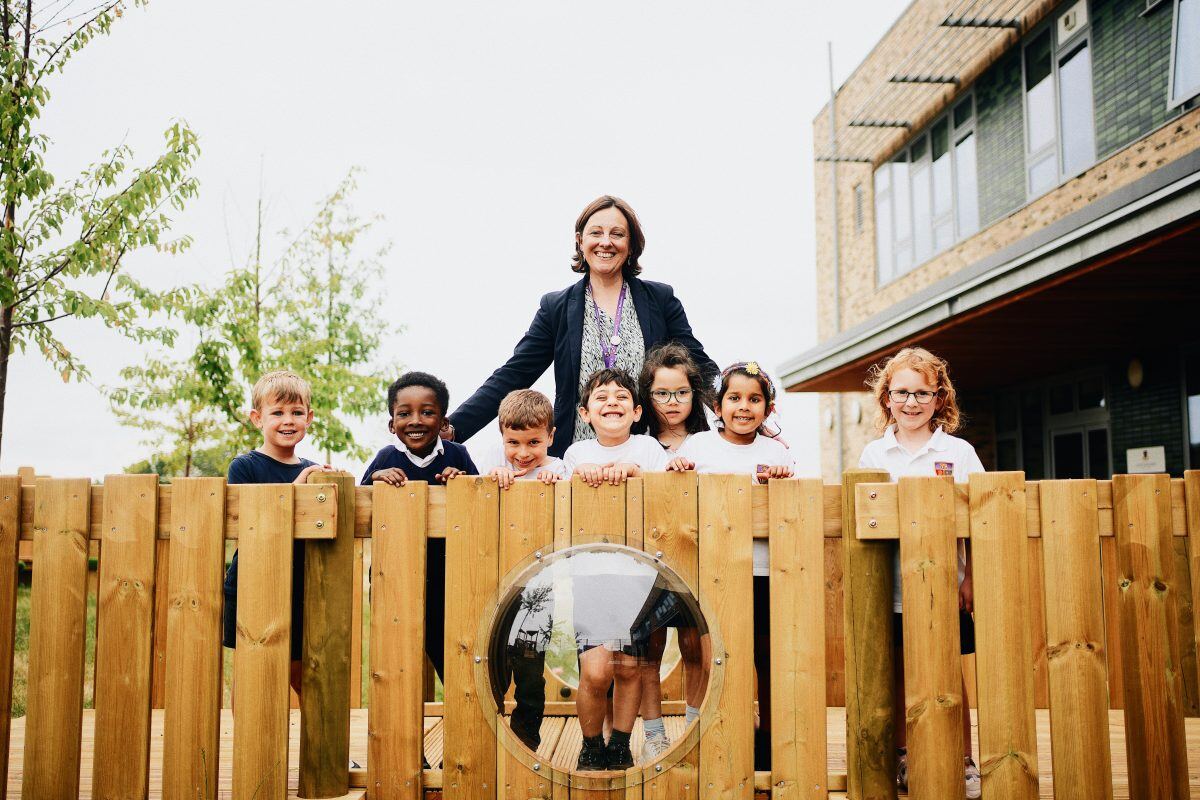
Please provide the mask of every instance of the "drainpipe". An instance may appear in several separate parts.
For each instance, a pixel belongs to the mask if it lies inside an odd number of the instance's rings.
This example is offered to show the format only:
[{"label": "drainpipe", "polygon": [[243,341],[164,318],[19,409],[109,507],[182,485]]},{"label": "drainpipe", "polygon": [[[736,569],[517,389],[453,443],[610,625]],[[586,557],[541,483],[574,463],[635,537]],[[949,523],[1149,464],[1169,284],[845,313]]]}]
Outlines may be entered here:
[{"label": "drainpipe", "polygon": [[[838,154],[836,128],[836,92],[834,84],[832,42],[828,40],[828,72],[830,97],[829,104],[829,136],[831,177],[832,223],[833,229],[832,250],[834,312],[834,336],[841,332],[840,257],[840,235],[838,205],[838,185],[837,174]],[[843,403],[840,393],[836,393],[835,419],[837,446],[837,473],[839,482],[845,468]]]}]

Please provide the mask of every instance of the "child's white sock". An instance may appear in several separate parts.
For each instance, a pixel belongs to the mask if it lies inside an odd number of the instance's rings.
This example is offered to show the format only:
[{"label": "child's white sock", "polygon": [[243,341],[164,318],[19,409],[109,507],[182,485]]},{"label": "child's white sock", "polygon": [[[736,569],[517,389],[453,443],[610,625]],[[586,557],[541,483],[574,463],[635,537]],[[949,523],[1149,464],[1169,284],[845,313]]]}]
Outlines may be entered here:
[{"label": "child's white sock", "polygon": [[644,733],[647,738],[654,736],[665,736],[665,725],[662,717],[651,720],[644,720]]},{"label": "child's white sock", "polygon": [[685,725],[687,725],[698,719],[700,712],[698,708],[690,705],[686,705],[685,710]]}]

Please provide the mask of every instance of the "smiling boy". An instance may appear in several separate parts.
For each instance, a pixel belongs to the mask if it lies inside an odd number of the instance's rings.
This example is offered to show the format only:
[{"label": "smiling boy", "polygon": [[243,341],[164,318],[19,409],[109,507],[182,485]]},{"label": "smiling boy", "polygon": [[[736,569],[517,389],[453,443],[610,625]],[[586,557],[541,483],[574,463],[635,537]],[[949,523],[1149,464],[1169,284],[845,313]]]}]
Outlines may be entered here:
[{"label": "smiling boy", "polygon": [[[465,446],[441,439],[439,433],[444,422],[449,400],[448,390],[445,383],[429,373],[407,372],[388,387],[387,404],[389,412],[388,431],[397,437],[397,443],[381,449],[367,468],[361,482],[363,486],[378,482],[400,487],[409,481],[426,481],[430,483],[444,483],[459,474],[477,475],[478,471]],[[427,542],[425,636],[425,648],[439,676],[444,678],[445,540],[432,538]]]}]

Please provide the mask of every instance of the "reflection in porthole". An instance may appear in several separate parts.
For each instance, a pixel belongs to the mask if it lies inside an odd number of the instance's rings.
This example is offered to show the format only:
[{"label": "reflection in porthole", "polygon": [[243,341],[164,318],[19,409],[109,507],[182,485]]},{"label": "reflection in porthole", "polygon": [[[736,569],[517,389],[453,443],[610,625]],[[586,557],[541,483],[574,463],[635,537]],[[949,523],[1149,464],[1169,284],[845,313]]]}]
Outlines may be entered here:
[{"label": "reflection in porthole", "polygon": [[[711,636],[696,599],[677,574],[641,552],[621,546],[596,544],[570,548],[537,560],[519,574],[502,595],[490,628],[487,678],[500,721],[511,729],[510,746],[529,750],[518,755],[542,774],[561,780],[568,771],[571,779],[639,767],[667,768],[697,741],[696,723],[711,679]],[[662,702],[662,682],[671,672],[674,661],[679,661],[681,701]],[[552,702],[558,699],[558,682],[577,689],[571,702],[558,704],[547,714],[548,675]],[[551,731],[554,741],[543,741],[542,731]]]}]

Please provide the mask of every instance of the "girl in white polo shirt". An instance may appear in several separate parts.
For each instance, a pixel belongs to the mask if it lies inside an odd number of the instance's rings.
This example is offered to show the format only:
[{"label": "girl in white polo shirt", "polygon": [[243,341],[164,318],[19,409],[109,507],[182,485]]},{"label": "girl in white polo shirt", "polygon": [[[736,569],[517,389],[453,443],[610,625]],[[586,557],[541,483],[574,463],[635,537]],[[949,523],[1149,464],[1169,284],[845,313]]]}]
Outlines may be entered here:
[{"label": "girl in white polo shirt", "polygon": [[[696,433],[690,436],[679,450],[679,456],[692,462],[697,472],[746,474],[763,483],[772,478],[789,478],[793,476],[794,460],[787,446],[778,439],[780,431],[770,431],[765,423],[774,410],[775,386],[758,362],[737,362],[722,372],[714,406],[718,419],[718,429]],[[769,770],[770,748],[770,692],[769,647],[768,542],[756,539],[753,544],[753,619],[758,703],[760,723],[755,737],[755,769]]]},{"label": "girl in white polo shirt", "polygon": [[[869,385],[878,405],[881,437],[867,444],[860,458],[859,467],[887,470],[894,482],[903,476],[953,476],[954,482],[965,482],[970,473],[985,471],[972,445],[952,435],[960,427],[961,419],[954,388],[949,378],[946,361],[921,348],[904,348],[873,372]],[[894,728],[899,757],[897,782],[907,792],[907,770],[900,561],[897,553],[894,562],[894,639],[895,689]],[[961,651],[965,654],[974,652],[973,587],[969,557],[964,546],[959,548],[959,589]],[[981,792],[979,771],[972,758],[970,716],[965,704],[967,690],[963,681],[963,740],[965,759],[965,798],[979,798]]]}]

